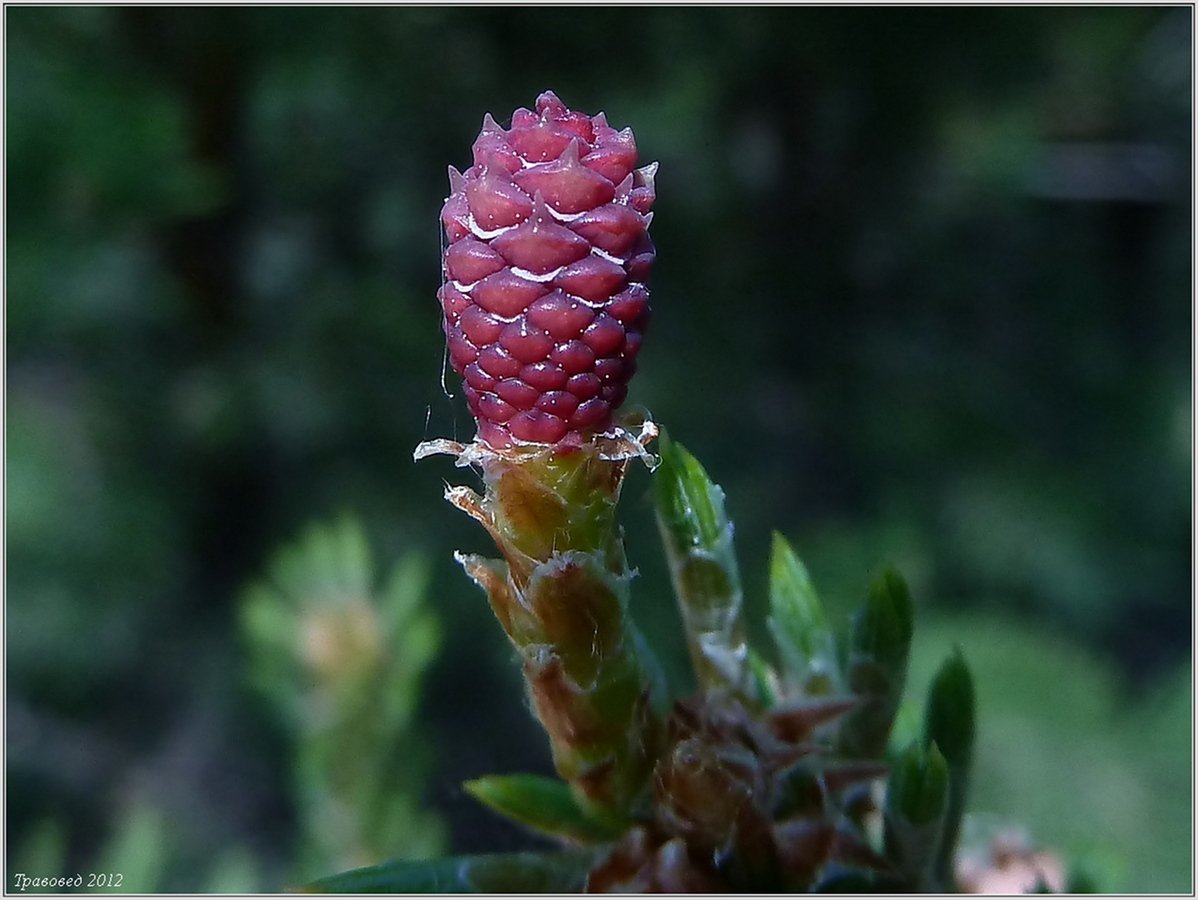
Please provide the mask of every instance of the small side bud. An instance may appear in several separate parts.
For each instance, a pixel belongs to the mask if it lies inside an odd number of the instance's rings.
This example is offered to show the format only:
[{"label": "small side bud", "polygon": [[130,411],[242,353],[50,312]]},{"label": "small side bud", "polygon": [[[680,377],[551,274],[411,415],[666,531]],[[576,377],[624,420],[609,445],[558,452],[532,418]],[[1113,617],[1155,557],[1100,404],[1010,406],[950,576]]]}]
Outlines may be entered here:
[{"label": "small side bud", "polygon": [[914,608],[906,583],[896,571],[888,569],[872,584],[865,605],[854,617],[850,639],[847,669],[850,690],[863,698],[863,705],[847,716],[840,732],[839,750],[846,755],[861,758],[877,758],[885,753],[888,739],[903,691],[913,630]]},{"label": "small side bud", "polygon": [[948,764],[934,741],[926,749],[918,743],[913,744],[902,754],[894,768],[889,784],[887,799],[887,808],[900,818],[918,826],[940,821],[946,808],[948,792]]},{"label": "small side bud", "polygon": [[824,610],[805,567],[783,536],[774,532],[770,568],[770,615],[768,624],[778,650],[787,681],[806,695],[828,695],[839,690],[841,678],[835,652],[835,639]]},{"label": "small side bud", "polygon": [[887,856],[908,880],[910,889],[919,892],[932,891],[934,883],[930,878],[940,845],[949,802],[949,770],[947,762],[934,742],[928,748],[915,741],[897,760],[888,784],[885,805],[885,851]]},{"label": "small side bud", "polygon": [[948,767],[950,784],[948,807],[941,846],[937,857],[935,872],[945,890],[951,887],[953,857],[967,798],[975,737],[975,693],[971,674],[959,648],[939,669],[930,687],[925,714],[924,744],[941,748]]},{"label": "small side bud", "polygon": [[936,743],[951,767],[968,769],[971,765],[975,735],[975,697],[972,677],[961,652],[958,648],[940,667],[930,687],[925,715],[924,744]]},{"label": "small side bud", "polygon": [[743,600],[739,571],[733,547],[733,529],[725,511],[723,490],[713,483],[697,460],[684,447],[670,441],[663,432],[659,446],[662,462],[655,475],[657,517],[698,682],[703,689],[725,689],[741,695],[748,695],[748,651],[741,615]]}]

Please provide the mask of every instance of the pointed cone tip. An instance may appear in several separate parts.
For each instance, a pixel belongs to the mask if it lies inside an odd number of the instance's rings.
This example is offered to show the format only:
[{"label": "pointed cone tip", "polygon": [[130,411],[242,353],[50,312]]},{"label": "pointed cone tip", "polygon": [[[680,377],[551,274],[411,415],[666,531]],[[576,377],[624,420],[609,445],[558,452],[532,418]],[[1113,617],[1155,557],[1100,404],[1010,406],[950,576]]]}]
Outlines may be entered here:
[{"label": "pointed cone tip", "polygon": [[534,194],[533,199],[533,211],[530,219],[537,224],[552,221],[552,217],[541,190],[537,189]]},{"label": "pointed cone tip", "polygon": [[569,167],[580,165],[580,150],[581,140],[577,137],[573,137],[558,157],[559,161]]},{"label": "pointed cone tip", "polygon": [[535,104],[536,110],[544,119],[549,111],[560,113],[569,111],[567,107],[554,91],[550,90],[544,90],[536,99]]}]

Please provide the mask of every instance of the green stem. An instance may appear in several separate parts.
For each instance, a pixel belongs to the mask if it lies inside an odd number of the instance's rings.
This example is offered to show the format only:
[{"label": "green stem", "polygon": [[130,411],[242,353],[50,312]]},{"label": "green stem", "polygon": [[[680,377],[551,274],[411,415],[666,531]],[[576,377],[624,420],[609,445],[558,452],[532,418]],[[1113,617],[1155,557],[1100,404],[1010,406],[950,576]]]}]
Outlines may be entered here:
[{"label": "green stem", "polygon": [[650,701],[651,683],[628,608],[630,575],[614,514],[629,460],[647,456],[644,446],[657,430],[647,422],[638,441],[625,433],[616,438],[597,438],[580,448],[522,447],[500,453],[480,443],[463,448],[443,443],[418,451],[418,456],[445,450],[458,454],[459,465],[474,464],[481,470],[486,490],[483,497],[464,487],[450,488],[446,497],[488,529],[504,561],[458,555],[468,574],[487,592],[491,605],[510,640],[519,651],[534,710],[549,736],[556,769],[584,806],[602,814],[628,816],[639,805],[656,757],[661,727]]}]

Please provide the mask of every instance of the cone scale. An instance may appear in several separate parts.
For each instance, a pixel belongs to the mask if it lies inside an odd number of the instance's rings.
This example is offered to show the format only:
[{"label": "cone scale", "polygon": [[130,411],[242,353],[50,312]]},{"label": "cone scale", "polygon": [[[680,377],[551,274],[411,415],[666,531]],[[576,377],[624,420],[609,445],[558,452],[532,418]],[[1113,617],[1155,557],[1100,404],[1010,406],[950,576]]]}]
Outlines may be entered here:
[{"label": "cone scale", "polygon": [[582,445],[589,435],[610,431],[614,414],[625,399],[649,317],[647,277],[655,255],[649,236],[656,164],[635,169],[637,151],[631,129],[611,129],[602,113],[591,117],[568,109],[551,91],[538,96],[534,111],[518,109],[506,131],[488,115],[473,148],[473,164],[463,172],[449,167],[451,192],[440,215],[447,239],[443,260],[444,282],[439,292],[449,361],[459,376],[481,438],[497,450],[523,444]]},{"label": "cone scale", "polygon": [[516,110],[506,131],[488,115],[473,148],[473,164],[463,172],[450,167],[450,189],[441,217],[446,239],[440,300],[449,361],[460,377],[478,435],[469,446],[440,440],[420,445],[416,457],[447,452],[482,475],[484,493],[462,486],[448,488],[446,498],[488,530],[502,559],[457,554],[468,575],[486,592],[494,612],[521,658],[532,707],[550,739],[555,766],[582,806],[606,818],[625,818],[645,797],[662,728],[652,708],[643,647],[628,614],[630,574],[614,513],[628,464],[636,457],[655,463],[646,447],[658,434],[652,421],[614,417],[626,395],[649,315],[646,279],[655,253],[648,237],[655,165],[637,169],[633,133],[609,127],[604,116],[572,112],[552,92],[544,92],[531,109]]}]

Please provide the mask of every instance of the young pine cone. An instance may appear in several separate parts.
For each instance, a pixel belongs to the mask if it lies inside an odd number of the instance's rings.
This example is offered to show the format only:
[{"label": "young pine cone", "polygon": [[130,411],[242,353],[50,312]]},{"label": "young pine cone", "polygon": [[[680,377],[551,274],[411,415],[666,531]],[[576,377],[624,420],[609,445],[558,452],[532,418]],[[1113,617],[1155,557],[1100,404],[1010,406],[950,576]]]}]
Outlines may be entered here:
[{"label": "young pine cone", "polygon": [[647,231],[652,215],[656,163],[636,170],[636,148],[631,129],[611,129],[602,113],[592,117],[571,111],[550,91],[538,96],[535,111],[517,109],[506,132],[488,114],[473,147],[473,165],[463,173],[449,167],[451,192],[441,212],[448,245],[443,258],[445,282],[439,291],[450,362],[459,375],[481,439],[496,449],[520,444],[581,444],[588,435],[606,432],[627,391],[649,315],[646,279],[655,255]]}]

